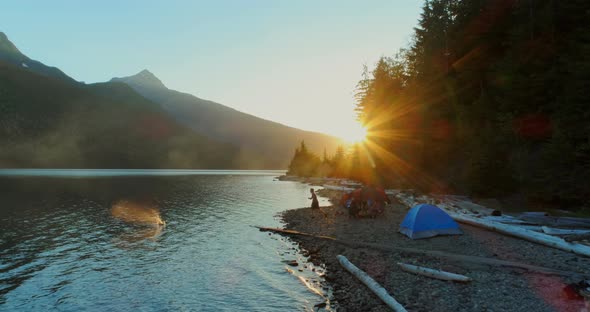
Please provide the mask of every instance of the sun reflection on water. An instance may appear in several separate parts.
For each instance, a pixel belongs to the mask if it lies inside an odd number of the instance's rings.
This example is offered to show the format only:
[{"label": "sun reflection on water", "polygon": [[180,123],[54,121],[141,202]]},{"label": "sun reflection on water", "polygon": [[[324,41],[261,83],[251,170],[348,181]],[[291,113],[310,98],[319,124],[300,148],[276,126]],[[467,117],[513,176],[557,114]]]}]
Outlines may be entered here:
[{"label": "sun reflection on water", "polygon": [[165,222],[161,218],[158,207],[155,204],[143,202],[126,200],[119,200],[112,205],[111,214],[115,218],[128,223],[152,225],[165,225]]}]

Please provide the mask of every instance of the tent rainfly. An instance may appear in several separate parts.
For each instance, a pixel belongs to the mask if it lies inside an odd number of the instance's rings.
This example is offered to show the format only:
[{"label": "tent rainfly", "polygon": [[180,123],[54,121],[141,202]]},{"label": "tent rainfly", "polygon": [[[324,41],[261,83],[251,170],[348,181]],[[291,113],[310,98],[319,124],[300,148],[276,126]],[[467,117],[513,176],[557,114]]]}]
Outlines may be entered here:
[{"label": "tent rainfly", "polygon": [[400,227],[400,232],[412,239],[418,239],[431,237],[439,235],[458,235],[462,234],[457,223],[445,212],[436,206],[427,204],[419,204],[410,209],[403,221]]}]

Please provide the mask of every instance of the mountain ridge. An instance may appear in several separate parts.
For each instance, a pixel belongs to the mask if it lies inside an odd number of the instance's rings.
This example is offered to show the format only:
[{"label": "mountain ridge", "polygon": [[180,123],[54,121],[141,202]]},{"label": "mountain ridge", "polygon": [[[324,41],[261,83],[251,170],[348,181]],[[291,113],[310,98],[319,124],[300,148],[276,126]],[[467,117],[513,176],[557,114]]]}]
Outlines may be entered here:
[{"label": "mountain ridge", "polygon": [[159,106],[139,95],[126,85],[113,83],[85,85],[71,83],[30,72],[18,66],[0,61],[0,112],[0,143],[3,147],[0,151],[0,168],[171,168],[232,169],[237,168],[234,161],[238,151],[232,146],[208,139],[179,124],[161,110]]},{"label": "mountain ridge", "polygon": [[0,52],[4,52],[8,54],[22,54],[18,48],[9,40],[7,36],[4,32],[0,31]]},{"label": "mountain ridge", "polygon": [[0,31],[0,60],[25,69],[38,74],[67,81],[71,83],[80,83],[75,80],[56,67],[48,66],[36,60],[34,60],[25,55],[12,43],[4,32]]},{"label": "mountain ridge", "polygon": [[0,167],[52,167],[59,168],[75,166],[82,168],[139,168],[268,169],[286,169],[296,147],[303,140],[311,150],[333,152],[341,142],[338,138],[320,133],[302,130],[242,112],[228,106],[170,89],[155,75],[147,69],[128,77],[114,78],[107,82],[88,84],[77,82],[57,68],[48,66],[21,53],[4,33],[0,33],[0,121],[0,142],[4,147],[0,152]]},{"label": "mountain ridge", "polygon": [[267,122],[272,123],[295,130],[318,134],[320,135],[333,136],[331,135],[316,131],[306,130],[261,117],[242,111],[232,107],[221,104],[211,100],[204,99],[190,93],[171,89],[165,86],[165,85],[157,76],[147,69],[144,69],[134,75],[119,77],[114,77],[108,81],[111,82],[116,82],[123,83],[130,86],[139,88],[148,86],[151,84],[140,81],[145,77],[149,77],[146,79],[153,79],[155,83],[151,85],[156,88],[160,88],[172,91],[176,93],[195,98],[212,104],[213,105],[220,105],[227,109],[259,119]]},{"label": "mountain ridge", "polygon": [[109,82],[120,82],[125,83],[129,85],[131,83],[137,86],[151,87],[154,88],[168,89],[160,79],[150,71],[148,69],[144,69],[134,75],[122,77],[116,77],[112,78]]},{"label": "mountain ridge", "polygon": [[[114,78],[109,81],[124,82],[140,94],[157,103],[178,121],[199,133],[211,138],[237,145],[243,153],[253,158],[258,158],[279,168],[286,168],[292,156],[294,148],[302,141],[306,142],[310,149],[318,153],[325,149],[329,152],[334,152],[338,145],[344,145],[343,141],[335,137],[321,133],[303,130],[265,119],[246,113],[213,101],[203,99],[191,94],[144,83],[146,72],[153,75],[150,71],[145,70],[130,76]],[[155,80],[160,80],[154,75]]]}]

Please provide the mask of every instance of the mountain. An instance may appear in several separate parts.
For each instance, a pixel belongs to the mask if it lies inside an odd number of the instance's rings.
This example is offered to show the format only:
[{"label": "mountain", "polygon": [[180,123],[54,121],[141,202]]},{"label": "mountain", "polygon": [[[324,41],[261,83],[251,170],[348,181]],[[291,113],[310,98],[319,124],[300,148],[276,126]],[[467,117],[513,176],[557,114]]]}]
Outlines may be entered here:
[{"label": "mountain", "polygon": [[58,69],[33,60],[19,51],[4,33],[0,33],[0,147],[0,168],[191,168],[224,169],[273,169],[286,168],[295,148],[301,140],[305,140],[310,149],[332,151],[340,141],[322,134],[299,130],[243,113],[222,105],[169,89],[160,80],[147,70],[130,77],[120,78],[105,83],[85,84],[76,81]]},{"label": "mountain", "polygon": [[107,83],[86,85],[35,73],[22,67],[0,61],[0,147],[0,167],[7,168],[234,168],[237,149],[229,144],[220,143],[195,133],[190,129],[180,125],[156,104],[139,95],[128,86],[121,83]]},{"label": "mountain", "polygon": [[68,82],[74,83],[77,82],[57,68],[48,66],[38,61],[32,59],[21,53],[17,47],[9,40],[5,33],[0,32],[0,61],[6,62],[38,74],[50,77],[52,77],[64,80]]},{"label": "mountain", "polygon": [[212,101],[205,100],[192,95],[169,89],[153,74],[149,70],[144,70],[139,73],[130,77],[114,78],[110,82],[124,82],[145,97],[161,105],[161,107],[182,124],[191,128],[197,133],[202,134],[212,139],[232,144],[238,147],[240,151],[238,165],[243,168],[286,168],[297,145],[304,140],[309,148],[317,152],[322,152],[324,148],[329,152],[334,152],[339,145],[344,143],[340,140],[331,136],[313,132],[305,131],[253,116]]}]

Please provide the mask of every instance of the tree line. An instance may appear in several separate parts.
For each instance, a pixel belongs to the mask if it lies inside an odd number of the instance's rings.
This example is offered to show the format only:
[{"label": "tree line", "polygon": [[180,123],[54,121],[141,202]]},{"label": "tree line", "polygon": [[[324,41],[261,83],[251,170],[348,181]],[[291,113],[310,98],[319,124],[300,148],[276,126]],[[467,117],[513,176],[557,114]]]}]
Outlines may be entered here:
[{"label": "tree line", "polygon": [[364,174],[369,171],[366,164],[361,161],[362,157],[360,152],[361,144],[356,144],[349,147],[339,146],[333,155],[328,155],[325,149],[321,158],[315,153],[309,150],[303,140],[295,150],[294,155],[289,165],[287,174],[302,177],[325,177],[348,178],[358,180],[366,180]]},{"label": "tree line", "polygon": [[590,2],[582,0],[559,1],[549,0],[430,0],[424,2],[418,24],[414,30],[411,44],[389,57],[382,57],[373,68],[365,67],[356,89],[357,114],[369,134],[363,151],[357,149],[357,158],[366,157],[371,166],[364,168],[385,183],[402,185],[429,191],[459,192],[487,196],[522,194],[534,199],[566,203],[579,203],[590,197],[590,183],[585,182],[590,175],[590,111],[588,107],[590,88]]}]

